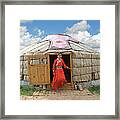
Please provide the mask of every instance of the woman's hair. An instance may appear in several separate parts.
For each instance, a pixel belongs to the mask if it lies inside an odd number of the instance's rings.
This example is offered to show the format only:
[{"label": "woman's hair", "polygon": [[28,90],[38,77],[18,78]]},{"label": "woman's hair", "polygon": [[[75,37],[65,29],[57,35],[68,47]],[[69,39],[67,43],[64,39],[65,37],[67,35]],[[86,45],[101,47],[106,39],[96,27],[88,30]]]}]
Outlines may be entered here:
[{"label": "woman's hair", "polygon": [[62,55],[63,54],[59,52],[57,55],[58,57],[58,55]]}]

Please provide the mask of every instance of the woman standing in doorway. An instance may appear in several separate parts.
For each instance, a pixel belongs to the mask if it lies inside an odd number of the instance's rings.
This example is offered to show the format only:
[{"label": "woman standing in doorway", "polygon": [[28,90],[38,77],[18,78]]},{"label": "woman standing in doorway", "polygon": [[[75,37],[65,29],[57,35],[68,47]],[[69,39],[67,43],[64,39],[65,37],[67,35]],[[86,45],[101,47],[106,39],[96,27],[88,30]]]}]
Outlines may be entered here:
[{"label": "woman standing in doorway", "polygon": [[54,60],[53,67],[53,73],[54,77],[53,75],[52,87],[54,91],[59,90],[57,89],[62,88],[63,84],[67,83],[67,80],[66,80],[63,68],[67,69],[71,69],[67,66],[66,67],[66,63],[65,65],[63,58],[62,60],[62,55],[63,54],[59,53],[58,52],[57,59]]}]

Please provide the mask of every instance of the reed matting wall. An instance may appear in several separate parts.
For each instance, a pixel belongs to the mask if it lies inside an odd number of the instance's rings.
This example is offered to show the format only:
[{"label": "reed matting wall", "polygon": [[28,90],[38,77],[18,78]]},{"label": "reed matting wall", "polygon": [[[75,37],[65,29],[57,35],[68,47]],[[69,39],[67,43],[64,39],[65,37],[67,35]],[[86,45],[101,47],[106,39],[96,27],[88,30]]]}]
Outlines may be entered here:
[{"label": "reed matting wall", "polygon": [[[100,78],[100,54],[98,53],[92,53],[86,52],[76,51],[72,53],[72,58],[71,56],[72,62],[72,81],[75,82],[80,82],[87,81],[85,82],[92,80],[99,80]],[[29,82],[29,77],[28,70],[29,72],[28,68],[29,70],[28,64],[28,59],[26,55],[22,55],[21,57],[20,55],[20,80],[28,80]],[[30,60],[30,63],[29,64],[47,64],[46,62],[48,61],[46,57],[44,58],[46,59],[34,59]]]}]

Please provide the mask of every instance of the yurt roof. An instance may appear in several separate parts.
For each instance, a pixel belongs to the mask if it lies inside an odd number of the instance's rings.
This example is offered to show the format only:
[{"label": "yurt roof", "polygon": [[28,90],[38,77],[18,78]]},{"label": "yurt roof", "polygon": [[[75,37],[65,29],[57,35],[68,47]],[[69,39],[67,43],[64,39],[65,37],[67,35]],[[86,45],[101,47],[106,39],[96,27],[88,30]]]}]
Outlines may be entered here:
[{"label": "yurt roof", "polygon": [[20,51],[20,55],[32,53],[38,53],[42,52],[41,53],[52,52],[56,52],[60,51],[58,52],[69,51],[76,51],[87,52],[91,52],[89,53],[97,52],[91,48],[80,42],[75,39],[74,40],[71,36],[62,34],[51,34],[53,35],[49,35],[46,37],[40,42],[26,47]]}]

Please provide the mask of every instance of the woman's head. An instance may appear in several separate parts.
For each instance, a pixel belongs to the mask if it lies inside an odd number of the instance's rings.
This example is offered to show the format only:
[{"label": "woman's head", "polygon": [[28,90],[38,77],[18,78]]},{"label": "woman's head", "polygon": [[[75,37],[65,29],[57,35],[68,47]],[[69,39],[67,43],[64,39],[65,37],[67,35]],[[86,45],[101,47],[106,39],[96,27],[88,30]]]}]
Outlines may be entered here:
[{"label": "woman's head", "polygon": [[62,53],[58,53],[57,56],[58,58],[62,58]]}]

